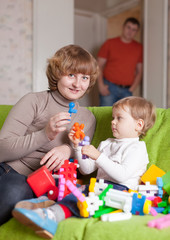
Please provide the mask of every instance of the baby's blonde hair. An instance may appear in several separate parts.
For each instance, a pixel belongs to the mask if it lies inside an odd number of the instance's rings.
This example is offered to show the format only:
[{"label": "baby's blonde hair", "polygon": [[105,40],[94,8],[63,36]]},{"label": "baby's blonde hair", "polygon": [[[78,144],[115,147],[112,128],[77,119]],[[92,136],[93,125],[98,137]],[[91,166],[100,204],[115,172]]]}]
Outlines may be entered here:
[{"label": "baby's blonde hair", "polygon": [[156,113],[155,106],[149,101],[141,97],[130,96],[132,97],[127,97],[120,100],[113,104],[113,112],[115,108],[116,109],[121,108],[126,111],[128,107],[129,112],[134,119],[136,120],[141,119],[144,121],[144,125],[142,130],[139,132],[139,136],[143,137],[144,136],[145,136],[147,131],[154,125],[156,118]]}]

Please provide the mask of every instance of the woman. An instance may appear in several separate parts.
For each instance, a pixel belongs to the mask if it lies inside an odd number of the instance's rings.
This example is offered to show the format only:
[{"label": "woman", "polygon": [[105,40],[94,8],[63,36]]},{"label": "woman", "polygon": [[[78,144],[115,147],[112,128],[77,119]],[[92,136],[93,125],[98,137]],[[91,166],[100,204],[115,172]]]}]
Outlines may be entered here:
[{"label": "woman", "polygon": [[[49,90],[37,93],[30,93],[24,96],[11,110],[1,130],[0,135],[0,190],[1,194],[0,203],[0,224],[6,222],[11,216],[11,211],[16,203],[24,199],[29,199],[35,196],[26,181],[28,175],[45,164],[50,171],[59,169],[64,160],[74,156],[68,137],[68,133],[71,127],[75,122],[84,123],[85,125],[84,131],[91,139],[95,129],[95,118],[90,111],[83,107],[79,107],[77,100],[90,90],[94,85],[98,76],[99,69],[96,61],[90,53],[78,46],[74,45],[69,45],[60,49],[48,62],[46,73],[49,84]],[[69,107],[69,102],[74,102],[77,113],[70,116]]]}]

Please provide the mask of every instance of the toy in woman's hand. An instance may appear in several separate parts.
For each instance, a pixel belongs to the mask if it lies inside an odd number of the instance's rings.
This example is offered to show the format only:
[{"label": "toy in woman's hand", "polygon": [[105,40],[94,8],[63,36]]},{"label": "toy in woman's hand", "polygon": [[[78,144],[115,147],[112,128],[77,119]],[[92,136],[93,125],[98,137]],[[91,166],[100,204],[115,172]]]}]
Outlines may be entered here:
[{"label": "toy in woman's hand", "polygon": [[72,113],[77,113],[77,109],[74,109],[75,105],[75,103],[74,102],[70,102],[69,105],[69,111],[68,111],[70,114],[71,117]]}]

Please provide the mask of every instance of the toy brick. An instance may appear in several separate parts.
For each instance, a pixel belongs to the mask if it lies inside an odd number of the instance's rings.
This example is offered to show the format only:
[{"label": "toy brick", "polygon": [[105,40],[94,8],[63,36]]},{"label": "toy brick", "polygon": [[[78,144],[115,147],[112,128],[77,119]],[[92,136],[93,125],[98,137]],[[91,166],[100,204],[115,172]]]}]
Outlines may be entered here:
[{"label": "toy brick", "polygon": [[163,186],[164,190],[168,193],[169,196],[170,194],[170,171],[168,172],[164,175],[162,177],[163,182]]},{"label": "toy brick", "polygon": [[75,185],[76,185],[77,179],[77,166],[78,161],[76,160],[73,161],[75,162],[69,162],[69,160],[65,160],[63,165],[60,167],[59,172],[59,178],[58,189],[59,187],[58,201],[62,200],[63,198],[71,192],[67,186],[66,183],[67,180],[69,180]]},{"label": "toy brick", "polygon": [[104,206],[100,206],[98,211],[95,211],[95,214],[92,216],[95,218],[97,218],[104,214],[110,213],[114,211],[115,210],[117,210],[111,207]]},{"label": "toy brick", "polygon": [[92,178],[90,179],[89,192],[94,192],[95,185],[96,181],[96,178]]},{"label": "toy brick", "polygon": [[170,226],[170,214],[167,215],[163,217],[152,220],[148,222],[148,226],[152,228],[155,228],[160,229],[165,228]]},{"label": "toy brick", "polygon": [[94,192],[89,192],[89,196],[87,197],[86,198],[87,206],[88,204],[87,211],[88,211],[90,215],[94,215],[96,210],[97,211],[98,211],[100,206],[104,205],[103,204],[103,201],[99,199],[99,196],[96,196]]},{"label": "toy brick", "polygon": [[132,208],[132,197],[131,193],[121,191],[114,189],[109,189],[109,190],[106,194],[105,199],[104,197],[105,203],[105,205],[111,207],[118,209],[122,209],[125,212],[130,212]]},{"label": "toy brick", "polygon": [[85,197],[84,196],[74,184],[69,180],[68,181],[67,179],[66,184],[69,189],[77,198],[80,202],[84,202],[85,201]]},{"label": "toy brick", "polygon": [[167,205],[168,205],[166,201],[163,201],[158,203],[158,207],[167,207]]},{"label": "toy brick", "polygon": [[78,122],[76,122],[75,124],[74,122],[73,128],[74,132],[75,130],[74,137],[78,139],[83,140],[85,136],[84,132],[82,131],[84,128],[84,124],[80,124],[80,126]]},{"label": "toy brick", "polygon": [[75,108],[74,110],[75,104],[74,102],[70,102],[69,105],[69,111],[68,111],[70,114],[71,117],[72,113],[77,113],[77,110]]},{"label": "toy brick", "polygon": [[[89,136],[85,136],[83,140],[79,143],[79,146],[83,146],[90,145],[90,137]],[[83,154],[82,157],[82,159],[85,159],[90,158],[88,156]]]},{"label": "toy brick", "polygon": [[138,192],[148,197],[149,196],[153,196],[158,194],[158,190],[159,190],[157,185],[151,185],[150,182],[146,181],[148,182],[145,182],[145,185],[138,185],[138,189],[137,187]]},{"label": "toy brick", "polygon": [[121,212],[119,213],[112,213],[104,214],[101,216],[101,220],[103,221],[107,221],[111,222],[116,221],[127,220],[131,218],[132,217],[132,213],[128,212],[129,213]]},{"label": "toy brick", "polygon": [[28,176],[27,181],[30,186],[36,195],[38,197],[44,194],[50,190],[51,188],[55,186],[55,181],[52,175],[49,171],[46,166],[44,166],[40,168],[39,169],[32,173]]},{"label": "toy brick", "polygon": [[80,211],[80,215],[83,217],[89,217],[89,212],[87,210],[88,205],[86,201],[82,202],[78,200],[77,205],[77,206]]},{"label": "toy brick", "polygon": [[50,190],[48,191],[48,195],[47,195],[50,200],[56,200],[58,197],[58,187],[56,186],[50,187]]},{"label": "toy brick", "polygon": [[159,197],[155,197],[153,201],[153,205],[154,207],[158,207],[158,203],[162,202],[162,198],[158,196]]},{"label": "toy brick", "polygon": [[106,183],[104,183],[104,179],[100,179],[98,180],[100,181],[95,183],[94,191],[96,195],[100,195],[108,186],[108,184]]},{"label": "toy brick", "polygon": [[157,216],[158,213],[157,212],[155,208],[151,207],[150,212],[152,216]]},{"label": "toy brick", "polygon": [[166,214],[170,213],[170,206],[168,205],[169,206],[165,207],[162,213],[165,214]]},{"label": "toy brick", "polygon": [[101,206],[99,206],[99,210],[95,211],[95,213],[93,217],[97,218],[98,217],[99,217],[104,214],[109,213],[115,210],[113,207],[111,207],[105,206],[105,202],[104,197],[105,199],[106,193],[110,190],[108,189],[112,189],[113,187],[113,185],[109,184],[103,191],[99,196],[99,199],[103,201],[103,205]]},{"label": "toy brick", "polygon": [[158,177],[162,177],[165,173],[164,171],[155,165],[153,164],[143,175],[141,178],[141,180],[143,183],[150,182],[151,185],[156,185],[157,176]]},{"label": "toy brick", "polygon": [[131,209],[132,214],[137,215],[144,215],[143,209],[145,201],[146,201],[146,196],[143,195],[141,198],[138,194],[134,193],[132,199],[132,211]]},{"label": "toy brick", "polygon": [[164,208],[155,207],[151,207],[154,208],[157,212],[158,213],[162,213],[164,210]]}]

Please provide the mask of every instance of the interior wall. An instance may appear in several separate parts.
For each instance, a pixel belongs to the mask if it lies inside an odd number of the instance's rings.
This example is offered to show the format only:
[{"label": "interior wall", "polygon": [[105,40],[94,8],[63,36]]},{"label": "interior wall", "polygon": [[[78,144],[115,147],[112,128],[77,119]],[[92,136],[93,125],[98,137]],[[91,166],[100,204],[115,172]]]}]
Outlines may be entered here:
[{"label": "interior wall", "polygon": [[34,3],[33,7],[34,11],[33,14],[34,18],[33,19],[33,34],[34,38],[33,45],[33,91],[42,91],[48,89],[48,81],[46,75],[46,63],[48,58],[52,57],[57,50],[64,46],[69,44],[73,44],[74,40],[74,0],[52,0],[48,1],[44,0],[37,0],[32,2]]},{"label": "interior wall", "polygon": [[[1,0],[0,15],[0,33],[1,37],[0,42],[0,50],[1,54],[0,63],[0,104],[14,104],[24,95],[28,92],[32,91],[32,56],[33,52],[32,47],[32,38],[33,40],[32,28],[33,0],[15,0],[15,4],[13,0]],[[160,38],[162,35],[162,30],[165,24],[160,21],[161,8],[156,8],[155,19],[152,19],[152,12],[154,13],[157,1],[161,4],[164,0],[160,1],[147,0],[147,2],[151,4],[149,15],[149,19],[153,22],[153,26],[150,26],[151,30],[155,30],[156,34],[159,38],[155,37],[150,41],[151,47],[148,48],[146,59],[151,57],[150,50],[155,41],[159,44]],[[151,90],[146,96],[150,97],[154,92],[155,98],[159,98],[159,91],[162,87],[162,76],[159,77],[158,85],[154,80],[154,78],[158,78],[156,73],[161,64],[158,64],[158,69],[152,62],[160,58],[162,50],[158,54],[157,47],[154,47],[152,60],[147,64],[150,72],[156,74],[152,78],[146,79],[146,86],[148,81],[152,81],[150,86]],[[168,107],[170,107],[170,47],[167,58],[169,59],[168,66]],[[74,32],[74,29],[70,29],[69,26],[61,27],[61,22],[59,17],[58,20],[54,22],[57,23],[58,29],[66,31],[69,35],[71,31]],[[62,15],[64,22],[66,17],[64,9],[61,9],[58,17]],[[169,4],[169,9],[168,20],[170,23],[170,0],[168,0]],[[64,44],[63,40],[56,40],[56,44]],[[69,5],[65,4],[67,14],[69,11]],[[101,24],[99,19],[96,19],[98,28]],[[101,30],[100,34],[96,35],[97,39],[101,39]],[[168,46],[170,46],[170,37],[168,41]],[[163,40],[161,46],[166,43]],[[51,29],[54,30],[54,26],[52,25]],[[154,21],[158,19],[158,24]],[[147,34],[151,34],[150,29]],[[170,29],[168,26],[168,30],[170,33]],[[103,30],[102,36],[104,36],[104,32]],[[43,33],[47,36],[46,32]],[[85,30],[83,34],[86,34]],[[153,65],[153,69],[151,69],[152,65]],[[88,41],[88,36],[86,36]],[[116,23],[115,30],[117,25]]]},{"label": "interior wall", "polygon": [[[87,50],[96,58],[97,54],[98,51],[102,43],[105,39],[106,35],[106,24],[105,26],[106,21],[103,17],[98,14],[88,11],[84,11],[76,9],[74,19],[74,24],[75,28],[74,35],[74,40],[75,44],[79,45]],[[87,94],[82,98],[79,101],[80,105],[83,106],[98,106],[99,104],[99,95],[98,91],[97,82],[96,84],[89,94]]]},{"label": "interior wall", "polygon": [[154,103],[156,107],[167,108],[167,70],[168,48],[168,0],[144,0],[144,90],[143,88],[144,97],[148,99]]},{"label": "interior wall", "polygon": [[32,0],[14,0],[0,0],[0,51],[1,55],[0,60],[0,104],[15,104],[23,95],[32,90]]},{"label": "interior wall", "polygon": [[[15,104],[22,96],[31,91],[39,91],[47,89],[48,85],[45,73],[46,63],[47,58],[51,57],[60,47],[74,42],[74,0],[34,0],[36,1],[30,0],[0,0],[0,50],[1,54],[0,63],[0,104]],[[33,32],[33,27],[34,29],[34,35]]]},{"label": "interior wall", "polygon": [[[138,19],[141,25],[140,29],[137,34],[135,40],[141,43],[143,42],[143,12],[142,1],[140,1],[138,5],[128,10],[124,11],[123,12],[108,18],[107,21],[107,38],[113,38],[121,35],[122,31],[122,26],[125,20],[129,17],[134,17]],[[140,85],[133,93],[133,95],[140,96],[142,95],[142,81]]]}]

